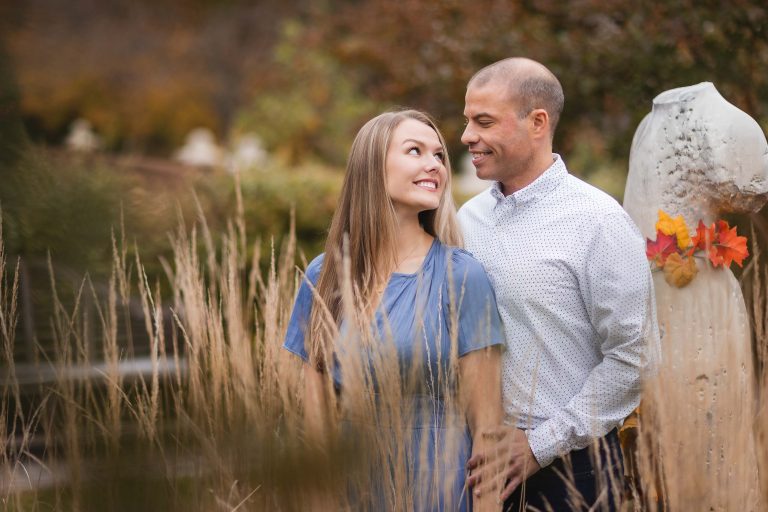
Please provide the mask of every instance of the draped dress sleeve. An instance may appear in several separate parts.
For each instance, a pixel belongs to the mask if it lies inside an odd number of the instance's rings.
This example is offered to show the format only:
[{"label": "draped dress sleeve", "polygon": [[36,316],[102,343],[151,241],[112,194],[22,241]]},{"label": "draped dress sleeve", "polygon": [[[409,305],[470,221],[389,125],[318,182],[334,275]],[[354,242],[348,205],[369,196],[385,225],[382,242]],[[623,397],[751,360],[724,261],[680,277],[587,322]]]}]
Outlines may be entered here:
[{"label": "draped dress sleeve", "polygon": [[324,255],[322,254],[311,261],[305,272],[297,294],[287,330],[283,348],[303,359],[307,363],[309,359],[307,342],[307,336],[312,308],[312,304],[314,295],[312,289],[317,283],[322,266]]}]

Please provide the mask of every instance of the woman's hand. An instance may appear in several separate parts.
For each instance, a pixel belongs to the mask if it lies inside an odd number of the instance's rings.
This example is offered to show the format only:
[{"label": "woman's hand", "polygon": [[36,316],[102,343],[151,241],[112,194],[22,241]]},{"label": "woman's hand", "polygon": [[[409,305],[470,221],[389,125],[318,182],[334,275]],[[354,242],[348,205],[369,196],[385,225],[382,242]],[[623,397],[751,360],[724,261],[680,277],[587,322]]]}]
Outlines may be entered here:
[{"label": "woman's hand", "polygon": [[518,486],[533,474],[539,471],[540,467],[531,449],[526,435],[523,430],[510,426],[499,426],[482,434],[483,443],[482,448],[474,450],[467,467],[472,474],[468,476],[467,485],[472,488],[474,496],[491,496],[503,501],[510,497]]},{"label": "woman's hand", "polygon": [[[475,487],[469,485],[469,481],[474,475],[473,470],[467,469],[467,475],[468,479],[467,484],[467,492],[471,493],[474,512],[484,512],[489,511],[498,512],[502,510],[503,502],[499,497],[499,493],[487,492],[478,494]],[[488,442],[486,436],[474,436],[473,441],[472,459],[476,459],[481,454],[487,453],[492,448],[493,444]],[[497,478],[501,477],[498,474]]]}]

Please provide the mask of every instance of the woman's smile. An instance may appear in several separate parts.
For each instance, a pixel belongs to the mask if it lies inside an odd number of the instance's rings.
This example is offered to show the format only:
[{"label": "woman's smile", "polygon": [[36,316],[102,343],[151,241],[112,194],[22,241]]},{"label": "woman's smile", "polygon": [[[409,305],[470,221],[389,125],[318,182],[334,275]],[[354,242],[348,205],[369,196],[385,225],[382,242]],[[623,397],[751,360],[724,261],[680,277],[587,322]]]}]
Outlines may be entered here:
[{"label": "woman's smile", "polygon": [[421,188],[432,191],[437,191],[439,188],[439,184],[437,180],[431,179],[420,180],[415,182],[415,185]]}]

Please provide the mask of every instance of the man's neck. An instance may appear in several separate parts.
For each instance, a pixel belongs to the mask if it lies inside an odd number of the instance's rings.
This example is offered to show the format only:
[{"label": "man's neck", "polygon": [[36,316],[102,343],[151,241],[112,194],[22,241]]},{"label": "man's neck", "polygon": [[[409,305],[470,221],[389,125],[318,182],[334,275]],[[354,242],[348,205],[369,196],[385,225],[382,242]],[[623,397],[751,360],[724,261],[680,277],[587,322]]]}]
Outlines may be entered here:
[{"label": "man's neck", "polygon": [[502,193],[506,196],[508,196],[528,186],[541,176],[555,161],[551,151],[536,156],[527,167],[528,171],[513,177],[500,183]]}]

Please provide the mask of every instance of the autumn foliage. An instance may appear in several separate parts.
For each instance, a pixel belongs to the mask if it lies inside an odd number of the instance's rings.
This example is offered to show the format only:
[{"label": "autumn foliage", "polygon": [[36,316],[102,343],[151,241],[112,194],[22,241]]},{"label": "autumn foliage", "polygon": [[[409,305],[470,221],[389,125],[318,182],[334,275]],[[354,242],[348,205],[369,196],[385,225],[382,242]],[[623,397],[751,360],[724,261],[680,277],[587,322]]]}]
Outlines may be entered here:
[{"label": "autumn foliage", "polygon": [[686,286],[699,272],[694,258],[700,253],[715,267],[729,268],[733,261],[741,267],[744,259],[749,255],[746,237],[737,235],[736,227],[731,228],[727,221],[720,220],[707,226],[700,219],[695,234],[692,238],[681,214],[673,218],[663,210],[659,210],[656,226],[657,232],[655,240],[647,239],[646,254],[654,270],[663,270],[667,283],[680,288]]},{"label": "autumn foliage", "polygon": [[[7,45],[22,92],[21,105],[26,124],[35,137],[58,144],[75,117],[88,118],[110,148],[161,152],[176,148],[190,129],[204,124],[224,139],[244,118],[249,130],[258,128],[272,150],[306,158],[321,157],[326,161],[343,161],[347,148],[339,141],[349,141],[372,109],[401,105],[427,110],[437,118],[453,151],[459,147],[466,80],[481,67],[506,56],[525,55],[544,62],[559,77],[566,92],[566,105],[555,139],[556,150],[566,156],[587,139],[594,139],[592,151],[604,151],[612,158],[627,159],[632,133],[649,108],[652,98],[664,90],[708,80],[730,101],[761,121],[768,112],[768,37],[768,8],[763,0],[735,0],[725,9],[717,2],[670,1],[662,3],[584,0],[565,4],[548,0],[521,3],[496,0],[426,2],[377,0],[320,2],[173,0],[158,2],[71,0],[61,9],[50,9],[49,2],[13,0],[0,6],[0,31],[5,29]],[[345,131],[328,141],[330,130]]]}]

